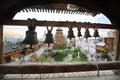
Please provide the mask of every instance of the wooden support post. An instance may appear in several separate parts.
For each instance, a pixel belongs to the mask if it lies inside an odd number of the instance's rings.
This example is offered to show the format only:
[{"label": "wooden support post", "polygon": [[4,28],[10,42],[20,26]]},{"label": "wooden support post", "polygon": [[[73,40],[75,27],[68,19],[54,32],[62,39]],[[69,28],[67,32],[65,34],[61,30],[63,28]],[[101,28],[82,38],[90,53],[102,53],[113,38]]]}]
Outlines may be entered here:
[{"label": "wooden support post", "polygon": [[116,60],[120,60],[120,30],[118,30],[117,33],[118,36],[117,41],[117,47],[116,56]]},{"label": "wooden support post", "polygon": [[[0,25],[0,64],[3,64],[3,25]],[[0,74],[0,79],[3,78],[3,74]]]},{"label": "wooden support post", "polygon": [[0,64],[4,63],[3,62],[3,27],[4,26],[0,25]]},{"label": "wooden support post", "polygon": [[[116,59],[114,60],[119,61],[120,61],[120,30],[118,30],[117,33],[117,45],[116,50],[117,48],[116,53]],[[120,70],[115,70],[114,73],[116,74],[120,74]]]}]

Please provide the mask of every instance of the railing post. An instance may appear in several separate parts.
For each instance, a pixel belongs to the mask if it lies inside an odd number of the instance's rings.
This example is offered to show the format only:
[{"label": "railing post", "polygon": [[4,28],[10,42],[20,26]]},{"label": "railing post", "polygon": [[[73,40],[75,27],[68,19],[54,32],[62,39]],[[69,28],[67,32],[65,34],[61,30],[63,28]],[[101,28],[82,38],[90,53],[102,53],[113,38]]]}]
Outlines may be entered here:
[{"label": "railing post", "polygon": [[[0,25],[0,64],[3,64],[3,25]],[[3,78],[4,75],[2,74],[0,74],[0,79]]]}]

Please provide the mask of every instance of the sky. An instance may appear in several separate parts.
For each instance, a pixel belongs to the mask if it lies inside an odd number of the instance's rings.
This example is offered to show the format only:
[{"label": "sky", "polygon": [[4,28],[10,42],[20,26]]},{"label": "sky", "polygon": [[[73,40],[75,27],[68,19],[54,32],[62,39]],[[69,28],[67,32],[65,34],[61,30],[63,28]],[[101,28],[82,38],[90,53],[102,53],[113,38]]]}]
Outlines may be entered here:
[{"label": "sky", "polygon": [[[104,15],[100,13],[101,14],[99,14],[94,17],[88,15],[84,15],[68,14],[55,13],[39,12],[18,12],[14,17],[13,19],[16,20],[27,20],[28,18],[32,18],[30,19],[35,18],[37,20],[41,20],[56,21],[69,21],[84,22],[96,23],[111,24],[110,20]],[[16,37],[20,38],[19,37],[23,38],[25,37],[25,33],[28,29],[28,27],[22,26],[12,26],[4,25],[3,34],[5,36]],[[37,33],[38,38],[42,38],[42,35],[43,37],[45,30],[47,33],[47,31],[46,27],[39,27],[37,25],[35,30]],[[100,36],[104,37],[104,36],[108,35],[106,33],[106,31],[110,31],[106,29],[98,29],[98,30],[100,34]],[[67,27],[65,28],[60,27],[63,29],[63,34],[66,35],[68,34],[68,29]],[[56,25],[53,29],[52,34],[53,32],[53,36],[55,34],[57,27]],[[74,32],[74,35],[77,36],[77,28],[73,28]],[[88,29],[90,30],[90,34],[93,35],[94,30],[92,28]],[[81,30],[82,35],[84,35],[85,30],[83,27]]]}]

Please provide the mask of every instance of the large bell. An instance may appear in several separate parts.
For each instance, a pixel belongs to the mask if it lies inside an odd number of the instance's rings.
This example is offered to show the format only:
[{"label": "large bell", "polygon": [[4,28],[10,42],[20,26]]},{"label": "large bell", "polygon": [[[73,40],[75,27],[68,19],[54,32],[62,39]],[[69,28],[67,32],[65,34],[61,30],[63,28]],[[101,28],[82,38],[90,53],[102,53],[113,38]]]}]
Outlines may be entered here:
[{"label": "large bell", "polygon": [[69,29],[68,33],[67,38],[70,38],[70,40],[73,38],[75,38],[72,28],[69,28]]},{"label": "large bell", "polygon": [[37,33],[35,31],[36,26],[35,25],[36,20],[34,18],[33,20],[29,19],[28,20],[28,31],[26,31],[26,36],[24,40],[23,39],[23,43],[22,41],[21,44],[33,46],[32,45],[39,43],[39,41],[37,37]]},{"label": "large bell", "polygon": [[37,33],[33,30],[29,30],[27,31],[26,32],[26,36],[22,43],[22,44],[29,45],[37,44],[39,42],[37,37]]},{"label": "large bell", "polygon": [[90,33],[87,27],[85,33],[84,37],[87,39],[89,38],[87,37],[91,37]]},{"label": "large bell", "polygon": [[51,30],[48,30],[48,34],[47,32],[46,37],[44,43],[48,43],[46,44],[51,45],[49,44],[54,42],[53,35],[51,32]]},{"label": "large bell", "polygon": [[98,34],[98,29],[95,29],[93,37],[96,37],[94,38],[99,37],[100,37],[99,32]]},{"label": "large bell", "polygon": [[80,30],[82,29],[78,28],[76,28],[78,29],[78,35],[76,36],[81,37],[82,35]]}]

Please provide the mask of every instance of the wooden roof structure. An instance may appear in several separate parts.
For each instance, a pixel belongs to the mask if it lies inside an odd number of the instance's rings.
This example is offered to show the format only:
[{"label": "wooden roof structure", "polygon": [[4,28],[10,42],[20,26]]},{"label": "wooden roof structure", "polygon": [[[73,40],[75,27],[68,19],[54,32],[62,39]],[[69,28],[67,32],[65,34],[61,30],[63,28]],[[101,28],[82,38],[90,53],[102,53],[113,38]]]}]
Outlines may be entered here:
[{"label": "wooden roof structure", "polygon": [[62,4],[58,3],[56,4],[60,6],[56,7],[55,4],[47,5],[47,7],[45,6],[40,7],[42,6],[34,6],[26,8],[20,11],[27,12],[44,12],[53,13],[66,14],[72,14],[83,15],[87,15],[96,16],[96,15],[100,13],[98,12],[90,11],[90,10],[83,8],[77,6],[72,4]]},{"label": "wooden roof structure", "polygon": [[[82,24],[84,23],[77,23],[80,25],[76,26],[84,27],[86,26],[85,24],[90,25],[87,27],[91,27],[94,25],[94,27],[97,26],[96,28],[103,28],[99,26],[101,25],[106,26],[105,28],[109,26],[109,28],[113,29],[117,29],[119,31],[119,30],[120,24],[120,15],[119,2],[114,0],[1,0],[0,3],[0,65],[0,72],[3,74],[10,73],[10,72],[14,74],[15,73],[16,73],[20,74],[22,69],[22,72],[27,73],[42,73],[65,72],[84,71],[95,70],[96,67],[99,67],[100,70],[112,70],[112,69],[116,70],[120,69],[119,64],[120,66],[120,62],[119,61],[111,62],[99,63],[95,63],[95,65],[86,63],[80,64],[65,64],[67,65],[61,64],[56,66],[56,64],[44,65],[42,65],[42,66],[38,64],[22,65],[22,67],[19,67],[19,65],[7,65],[3,64],[2,66],[3,60],[3,47],[2,43],[3,33],[3,25],[27,25],[27,21],[13,20],[12,20],[16,13],[21,11],[21,10],[25,11],[29,10],[36,11],[36,10],[41,11],[39,10],[44,11],[53,12],[53,8],[58,14],[60,12],[65,13],[76,14],[83,13],[87,14],[86,13],[91,15],[94,16],[97,14],[102,13],[111,21],[112,25],[110,25],[98,24],[98,25],[88,23]],[[120,60],[120,49],[119,51],[120,43],[120,32],[119,32],[118,33],[118,40],[116,50],[117,48],[116,60]],[[69,10],[67,12],[66,4],[72,4],[76,5],[77,9],[77,11]],[[53,25],[51,24],[44,24],[47,22],[41,23],[44,21],[36,21],[36,25]],[[56,22],[56,24],[54,25],[61,26],[66,25],[66,22]],[[69,24],[74,25],[73,22],[69,22]],[[32,66],[32,70],[30,70],[31,68]],[[57,7],[57,11],[56,9]],[[53,23],[52,21],[51,23]]]},{"label": "wooden roof structure", "polygon": [[[4,0],[0,1],[0,24],[4,24],[4,21],[5,23],[8,19],[12,19],[15,15],[18,12],[26,8],[28,8],[32,6],[46,6],[47,9],[47,7],[52,8],[64,8],[65,10],[66,5],[63,4],[73,4],[78,6],[82,8],[89,9],[87,10],[92,11],[96,13],[102,12],[100,13],[102,13],[108,17],[112,23],[113,24],[118,24],[119,26],[120,22],[120,17],[119,13],[120,11],[119,7],[119,3],[118,1],[104,0],[106,1],[102,0],[98,1],[99,0],[73,0],[75,1],[71,0],[11,0],[13,1],[9,0]],[[64,3],[62,4],[56,4],[58,3]]]}]

